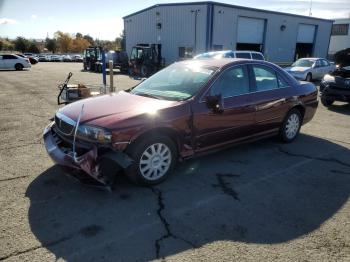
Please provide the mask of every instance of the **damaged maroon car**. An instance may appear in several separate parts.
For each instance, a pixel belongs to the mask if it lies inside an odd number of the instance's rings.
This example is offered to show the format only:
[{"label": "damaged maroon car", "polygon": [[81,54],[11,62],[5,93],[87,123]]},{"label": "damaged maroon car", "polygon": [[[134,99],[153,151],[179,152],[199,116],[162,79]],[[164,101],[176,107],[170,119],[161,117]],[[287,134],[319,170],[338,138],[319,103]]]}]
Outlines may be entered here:
[{"label": "damaged maroon car", "polygon": [[299,82],[279,67],[269,62],[239,59],[210,59],[185,61],[172,64],[129,90],[81,100],[68,105],[58,110],[53,121],[44,131],[44,140],[48,154],[57,164],[82,171],[103,184],[111,184],[116,174],[122,171],[134,182],[147,185],[159,183],[169,175],[178,161],[236,144],[276,135],[286,142],[292,142],[297,136],[301,126],[312,119],[318,105],[317,90],[312,83]]}]

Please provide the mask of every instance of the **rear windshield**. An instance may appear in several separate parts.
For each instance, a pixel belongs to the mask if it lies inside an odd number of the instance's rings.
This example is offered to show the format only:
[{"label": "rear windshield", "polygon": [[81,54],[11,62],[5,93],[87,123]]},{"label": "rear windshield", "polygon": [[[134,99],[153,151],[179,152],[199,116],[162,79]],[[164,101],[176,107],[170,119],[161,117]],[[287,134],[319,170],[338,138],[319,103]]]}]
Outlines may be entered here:
[{"label": "rear windshield", "polygon": [[252,53],[252,59],[259,60],[264,60],[264,57],[260,54],[256,53]]},{"label": "rear windshield", "polygon": [[250,53],[236,53],[236,58],[240,58],[251,59]]}]

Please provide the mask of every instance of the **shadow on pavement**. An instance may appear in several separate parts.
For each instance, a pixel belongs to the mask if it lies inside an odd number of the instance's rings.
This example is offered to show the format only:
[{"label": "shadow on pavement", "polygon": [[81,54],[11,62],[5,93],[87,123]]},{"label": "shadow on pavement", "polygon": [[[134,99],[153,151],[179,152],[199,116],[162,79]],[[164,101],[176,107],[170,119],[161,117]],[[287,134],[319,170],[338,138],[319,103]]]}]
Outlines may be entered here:
[{"label": "shadow on pavement", "polygon": [[263,244],[283,243],[308,234],[318,228],[336,213],[348,199],[350,190],[350,153],[348,149],[329,141],[302,134],[293,144],[278,144],[274,139],[265,140],[185,162],[179,166],[177,170],[167,181],[153,188],[135,187],[122,178],[112,193],[81,186],[65,176],[59,166],[53,166],[38,176],[29,186],[26,193],[31,202],[28,214],[31,230],[41,243],[57,257],[72,261],[94,261],[104,259],[114,261],[144,261],[175,254],[219,240]]},{"label": "shadow on pavement", "polygon": [[329,109],[329,110],[334,112],[339,113],[346,115],[350,115],[350,103],[347,103],[343,104],[335,104],[327,108]]}]

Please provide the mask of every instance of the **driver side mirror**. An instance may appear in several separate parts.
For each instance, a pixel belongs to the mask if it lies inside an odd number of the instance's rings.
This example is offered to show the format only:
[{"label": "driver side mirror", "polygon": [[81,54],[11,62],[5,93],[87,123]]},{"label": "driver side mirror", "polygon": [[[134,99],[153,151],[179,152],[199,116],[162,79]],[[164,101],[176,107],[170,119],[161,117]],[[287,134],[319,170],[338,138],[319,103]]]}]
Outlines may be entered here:
[{"label": "driver side mirror", "polygon": [[221,107],[221,95],[216,95],[212,96],[207,96],[206,99],[206,104],[208,108],[213,110],[214,113],[222,113],[223,111],[223,109]]}]

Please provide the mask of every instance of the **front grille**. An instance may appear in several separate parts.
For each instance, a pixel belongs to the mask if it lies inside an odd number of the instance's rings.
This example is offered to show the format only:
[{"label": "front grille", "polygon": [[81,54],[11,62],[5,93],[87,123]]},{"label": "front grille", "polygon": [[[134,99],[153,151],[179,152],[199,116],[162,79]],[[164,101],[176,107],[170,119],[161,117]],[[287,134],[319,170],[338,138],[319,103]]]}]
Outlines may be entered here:
[{"label": "front grille", "polygon": [[66,135],[70,135],[74,133],[73,132],[75,125],[72,123],[68,123],[64,118],[59,116],[56,113],[55,118],[55,123],[57,127],[58,131]]}]

